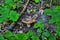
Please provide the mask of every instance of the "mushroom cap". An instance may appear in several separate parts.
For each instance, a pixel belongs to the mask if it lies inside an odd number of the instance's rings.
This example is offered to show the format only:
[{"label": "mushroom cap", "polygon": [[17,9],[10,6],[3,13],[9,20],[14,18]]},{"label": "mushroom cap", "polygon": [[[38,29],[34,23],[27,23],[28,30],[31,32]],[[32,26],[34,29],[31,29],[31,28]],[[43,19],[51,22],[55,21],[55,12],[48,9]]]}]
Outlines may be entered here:
[{"label": "mushroom cap", "polygon": [[36,19],[32,18],[31,20],[27,20],[23,19],[22,20],[23,23],[30,24],[36,22]]}]

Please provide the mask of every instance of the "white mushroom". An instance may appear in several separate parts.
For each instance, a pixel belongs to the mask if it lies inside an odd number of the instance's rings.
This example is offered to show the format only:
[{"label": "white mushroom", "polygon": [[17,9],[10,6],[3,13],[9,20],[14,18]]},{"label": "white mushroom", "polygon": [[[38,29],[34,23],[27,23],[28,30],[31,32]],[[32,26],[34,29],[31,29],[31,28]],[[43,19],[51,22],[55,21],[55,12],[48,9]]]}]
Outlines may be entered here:
[{"label": "white mushroom", "polygon": [[20,29],[19,33],[23,33],[22,29],[21,31]]},{"label": "white mushroom", "polygon": [[30,24],[27,24],[27,27],[30,27]]},{"label": "white mushroom", "polygon": [[23,17],[22,22],[26,24],[30,24],[37,21],[36,20],[36,19],[31,17],[30,15],[28,18],[24,18]]}]

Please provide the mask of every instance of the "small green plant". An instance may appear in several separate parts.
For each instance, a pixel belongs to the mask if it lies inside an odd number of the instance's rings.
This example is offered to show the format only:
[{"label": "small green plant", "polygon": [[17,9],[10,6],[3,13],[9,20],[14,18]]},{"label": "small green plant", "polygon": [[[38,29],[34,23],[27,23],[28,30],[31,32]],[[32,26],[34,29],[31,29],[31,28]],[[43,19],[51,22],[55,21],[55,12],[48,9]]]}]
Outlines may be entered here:
[{"label": "small green plant", "polygon": [[45,38],[49,38],[50,34],[50,32],[46,29],[43,30],[39,28],[37,30],[37,35],[41,38],[43,39],[41,40],[45,40]]},{"label": "small green plant", "polygon": [[42,20],[38,21],[38,22],[34,24],[34,28],[39,28],[44,29],[44,25]]},{"label": "small green plant", "polygon": [[34,33],[32,30],[30,30],[25,34],[26,36],[25,35],[26,39],[26,40],[30,40],[28,39],[35,34]]},{"label": "small green plant", "polygon": [[7,30],[4,34],[3,33],[4,37],[8,38],[14,36],[14,34],[12,32],[8,31]]},{"label": "small green plant", "polygon": [[[50,14],[53,17],[49,20],[49,24],[52,24],[55,23],[57,26],[55,31],[56,31],[56,34],[57,36],[60,36],[60,11],[59,10],[60,10],[60,6],[55,6],[55,8],[53,8],[53,10],[50,10],[50,9],[47,10],[47,8],[44,13],[45,13],[45,15]],[[54,39],[55,40],[56,36],[53,35],[52,34],[50,38],[52,39],[49,39],[49,40],[53,40],[51,37],[53,37]],[[50,10],[49,12],[48,10]]]},{"label": "small green plant", "polygon": [[53,34],[51,34],[48,39],[49,40],[56,40],[56,36]]},{"label": "small green plant", "polygon": [[[3,8],[5,9],[1,9],[0,12],[0,20],[1,18],[0,23],[4,21],[10,20],[15,21],[17,21],[18,17],[19,19],[19,14],[15,11],[11,11],[7,8]],[[8,20],[8,18],[9,18],[9,19]]]},{"label": "small green plant", "polygon": [[1,23],[5,21],[10,20],[14,22],[17,21],[20,15],[20,14],[13,10],[14,9],[18,7],[20,5],[17,5],[17,1],[19,3],[24,2],[21,0],[4,0],[0,7],[0,23]]},{"label": "small green plant", "polygon": [[32,38],[32,40],[39,40],[39,37],[37,35],[33,35]]},{"label": "small green plant", "polygon": [[[1,36],[0,39],[2,40],[3,39],[4,40],[6,38],[8,40],[29,40],[31,36],[32,38],[32,40],[35,40],[33,39],[38,40],[38,36],[36,35],[34,35],[33,31],[31,30],[30,30],[26,33],[18,33],[16,34],[12,32],[8,31],[7,31],[3,34],[0,35]],[[37,36],[35,37],[33,36]]]},{"label": "small green plant", "polygon": [[2,34],[0,32],[0,40],[5,40]]},{"label": "small green plant", "polygon": [[15,21],[17,21],[18,17],[19,19],[19,14],[15,11],[11,10],[13,11],[10,11],[10,16],[9,14],[10,20]]},{"label": "small green plant", "polygon": [[9,9],[5,7],[6,8],[2,8],[0,11],[0,23],[6,20],[7,20],[9,14],[7,13],[9,13]]},{"label": "small green plant", "polygon": [[41,1],[39,0],[32,0],[36,3],[39,3]]},{"label": "small green plant", "polygon": [[49,9],[45,9],[44,11],[44,15],[50,14],[51,16],[53,14],[53,10]]}]

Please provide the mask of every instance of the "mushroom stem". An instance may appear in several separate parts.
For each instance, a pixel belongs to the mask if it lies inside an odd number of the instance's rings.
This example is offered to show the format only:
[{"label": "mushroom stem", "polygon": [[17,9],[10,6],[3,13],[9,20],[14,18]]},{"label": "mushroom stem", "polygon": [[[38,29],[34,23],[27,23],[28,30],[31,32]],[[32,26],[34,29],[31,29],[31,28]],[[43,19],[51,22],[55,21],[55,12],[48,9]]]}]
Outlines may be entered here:
[{"label": "mushroom stem", "polygon": [[27,27],[30,27],[30,24],[27,24]]}]

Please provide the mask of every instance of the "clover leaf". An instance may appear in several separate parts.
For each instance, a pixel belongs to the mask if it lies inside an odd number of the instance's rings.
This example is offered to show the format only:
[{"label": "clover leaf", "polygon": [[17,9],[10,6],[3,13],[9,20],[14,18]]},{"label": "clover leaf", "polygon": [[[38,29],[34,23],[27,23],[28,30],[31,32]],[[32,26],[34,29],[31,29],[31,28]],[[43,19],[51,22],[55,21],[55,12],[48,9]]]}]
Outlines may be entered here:
[{"label": "clover leaf", "polygon": [[8,16],[10,16],[10,20],[15,21],[17,21],[19,17],[19,14],[15,11],[11,10],[13,11],[10,11],[10,15]]},{"label": "clover leaf", "polygon": [[38,22],[34,24],[34,28],[38,28],[38,27],[42,29],[44,29],[44,25],[42,20],[38,21]]}]

